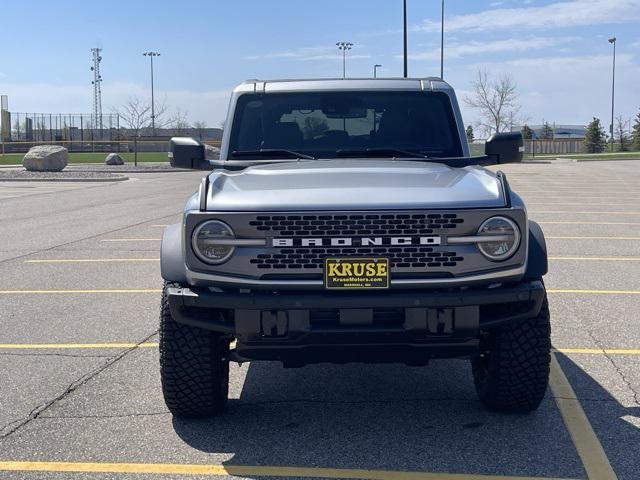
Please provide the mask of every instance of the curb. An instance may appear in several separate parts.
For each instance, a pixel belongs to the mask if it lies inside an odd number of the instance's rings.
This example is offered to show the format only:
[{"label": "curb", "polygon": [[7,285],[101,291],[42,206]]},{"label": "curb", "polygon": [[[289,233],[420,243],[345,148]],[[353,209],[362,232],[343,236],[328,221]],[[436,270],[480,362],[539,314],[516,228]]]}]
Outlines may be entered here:
[{"label": "curb", "polygon": [[117,182],[129,180],[129,177],[123,175],[123,176],[107,178],[103,177],[97,178],[82,178],[78,177],[60,178],[61,177],[55,178],[4,178],[0,177],[0,182],[73,182],[80,183],[113,182]]}]

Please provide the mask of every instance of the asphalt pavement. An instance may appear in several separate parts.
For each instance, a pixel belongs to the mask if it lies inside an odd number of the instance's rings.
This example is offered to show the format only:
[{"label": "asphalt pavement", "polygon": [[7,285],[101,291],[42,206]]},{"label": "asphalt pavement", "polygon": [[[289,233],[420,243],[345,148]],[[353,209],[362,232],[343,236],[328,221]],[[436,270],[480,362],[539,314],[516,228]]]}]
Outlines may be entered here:
[{"label": "asphalt pavement", "polygon": [[129,181],[110,183],[0,183],[0,448],[0,479],[296,478],[433,479],[640,479],[640,164],[636,161],[601,162],[503,165],[513,189],[526,200],[530,217],[540,223],[548,239],[550,274],[545,278],[552,313],[554,357],[551,386],[539,410],[526,416],[488,413],[475,397],[469,363],[458,359],[435,361],[425,368],[396,365],[318,365],[286,370],[276,363],[232,364],[229,408],[224,417],[201,421],[174,420],[163,403],[159,384],[157,335],[160,292],[159,249],[163,226],[178,221],[186,198],[197,189],[202,172],[128,174]]}]

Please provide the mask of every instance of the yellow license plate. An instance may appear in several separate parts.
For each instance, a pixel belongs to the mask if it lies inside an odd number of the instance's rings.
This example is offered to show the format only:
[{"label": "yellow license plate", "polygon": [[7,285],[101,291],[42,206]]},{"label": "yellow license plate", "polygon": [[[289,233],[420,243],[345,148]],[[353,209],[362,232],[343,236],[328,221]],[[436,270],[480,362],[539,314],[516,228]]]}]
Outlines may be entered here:
[{"label": "yellow license plate", "polygon": [[371,258],[356,257],[352,258],[325,258],[324,281],[325,288],[330,289],[384,289],[389,288],[389,260],[386,258]]}]

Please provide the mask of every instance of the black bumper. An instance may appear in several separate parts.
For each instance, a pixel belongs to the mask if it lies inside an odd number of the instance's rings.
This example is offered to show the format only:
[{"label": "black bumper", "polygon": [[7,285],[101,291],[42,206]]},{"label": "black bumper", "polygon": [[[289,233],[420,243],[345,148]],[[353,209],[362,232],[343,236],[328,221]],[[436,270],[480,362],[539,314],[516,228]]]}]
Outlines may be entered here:
[{"label": "black bumper", "polygon": [[240,293],[214,292],[207,289],[169,287],[167,293],[172,315],[177,322],[232,335],[237,339],[237,355],[248,359],[281,360],[288,366],[326,361],[339,363],[352,361],[369,362],[402,362],[410,364],[424,364],[431,358],[465,357],[477,352],[480,332],[505,323],[519,321],[533,317],[539,313],[545,293],[542,282],[532,281],[496,288],[481,288],[458,291],[436,291],[432,290],[372,292],[269,293],[265,292]]}]

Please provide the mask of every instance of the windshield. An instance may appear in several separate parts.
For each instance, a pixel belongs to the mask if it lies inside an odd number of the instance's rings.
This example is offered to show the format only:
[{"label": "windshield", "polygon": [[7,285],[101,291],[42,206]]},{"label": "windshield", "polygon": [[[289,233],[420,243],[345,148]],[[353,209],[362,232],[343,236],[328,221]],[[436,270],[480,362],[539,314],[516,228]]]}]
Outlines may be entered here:
[{"label": "windshield", "polygon": [[240,159],[263,158],[260,153],[261,149],[293,151],[319,158],[330,158],[350,156],[396,156],[392,150],[414,153],[418,156],[441,157],[462,157],[462,150],[450,101],[446,94],[433,92],[365,92],[303,92],[260,95],[247,94],[239,97],[233,123],[229,152],[229,159]]}]

